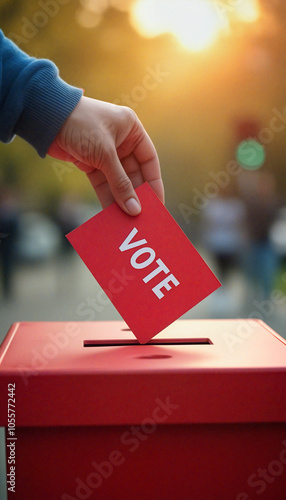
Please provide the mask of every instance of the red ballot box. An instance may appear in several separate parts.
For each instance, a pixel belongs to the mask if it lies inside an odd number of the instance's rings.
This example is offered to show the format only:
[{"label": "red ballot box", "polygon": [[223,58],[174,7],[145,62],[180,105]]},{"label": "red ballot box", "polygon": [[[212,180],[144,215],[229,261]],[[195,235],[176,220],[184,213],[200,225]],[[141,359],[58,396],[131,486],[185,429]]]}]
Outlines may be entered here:
[{"label": "red ballot box", "polygon": [[124,322],[54,322],[13,324],[0,349],[0,425],[6,426],[6,443],[8,498],[18,500],[84,500],[88,499],[121,500],[239,500],[286,500],[286,341],[259,320],[181,320],[173,323],[148,344],[140,345]]}]

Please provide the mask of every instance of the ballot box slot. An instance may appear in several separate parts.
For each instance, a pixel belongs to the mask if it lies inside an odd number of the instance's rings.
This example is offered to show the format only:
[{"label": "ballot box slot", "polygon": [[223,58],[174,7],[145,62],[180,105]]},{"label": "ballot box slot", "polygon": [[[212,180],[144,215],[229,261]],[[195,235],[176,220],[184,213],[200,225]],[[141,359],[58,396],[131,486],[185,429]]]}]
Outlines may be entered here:
[{"label": "ballot box slot", "polygon": [[83,347],[105,347],[128,346],[140,345],[144,346],[153,345],[159,346],[166,345],[170,345],[174,346],[179,345],[211,345],[214,343],[208,338],[194,338],[190,339],[174,338],[167,339],[151,339],[148,343],[144,344],[140,344],[137,339],[115,339],[93,340],[83,340]]}]

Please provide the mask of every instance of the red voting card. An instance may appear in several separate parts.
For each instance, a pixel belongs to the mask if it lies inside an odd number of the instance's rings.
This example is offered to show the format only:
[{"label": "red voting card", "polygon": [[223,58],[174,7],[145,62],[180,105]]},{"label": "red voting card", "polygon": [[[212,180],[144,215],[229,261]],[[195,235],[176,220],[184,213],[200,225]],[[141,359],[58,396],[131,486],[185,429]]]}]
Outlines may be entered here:
[{"label": "red voting card", "polygon": [[145,343],[219,287],[219,282],[170,214],[147,183],[136,189],[143,211],[136,217],[129,216],[115,203],[98,214],[67,235],[68,239],[112,302],[140,343]]}]

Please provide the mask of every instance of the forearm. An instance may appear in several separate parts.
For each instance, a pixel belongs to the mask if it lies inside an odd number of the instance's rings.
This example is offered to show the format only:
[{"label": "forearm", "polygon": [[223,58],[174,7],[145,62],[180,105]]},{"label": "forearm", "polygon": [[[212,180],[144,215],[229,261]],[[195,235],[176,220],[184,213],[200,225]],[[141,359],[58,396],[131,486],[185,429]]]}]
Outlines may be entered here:
[{"label": "forearm", "polygon": [[82,91],[65,83],[59,76],[56,66],[50,61],[43,59],[38,60],[29,56],[23,52],[9,40],[5,38],[0,30],[0,141],[5,142],[11,141],[15,135],[19,135],[34,147],[40,156],[44,157],[61,127],[82,96]]}]

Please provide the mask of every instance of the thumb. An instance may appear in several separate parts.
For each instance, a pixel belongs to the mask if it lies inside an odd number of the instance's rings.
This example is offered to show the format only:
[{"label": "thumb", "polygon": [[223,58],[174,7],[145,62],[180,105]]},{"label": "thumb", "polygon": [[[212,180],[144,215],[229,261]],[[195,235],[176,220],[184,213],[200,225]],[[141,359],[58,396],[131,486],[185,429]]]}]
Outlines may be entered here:
[{"label": "thumb", "polygon": [[102,170],[106,178],[110,188],[115,200],[122,209],[128,214],[134,216],[138,215],[141,211],[141,205],[137,195],[130,179],[126,173],[123,167],[118,158],[116,152],[105,164]]}]

